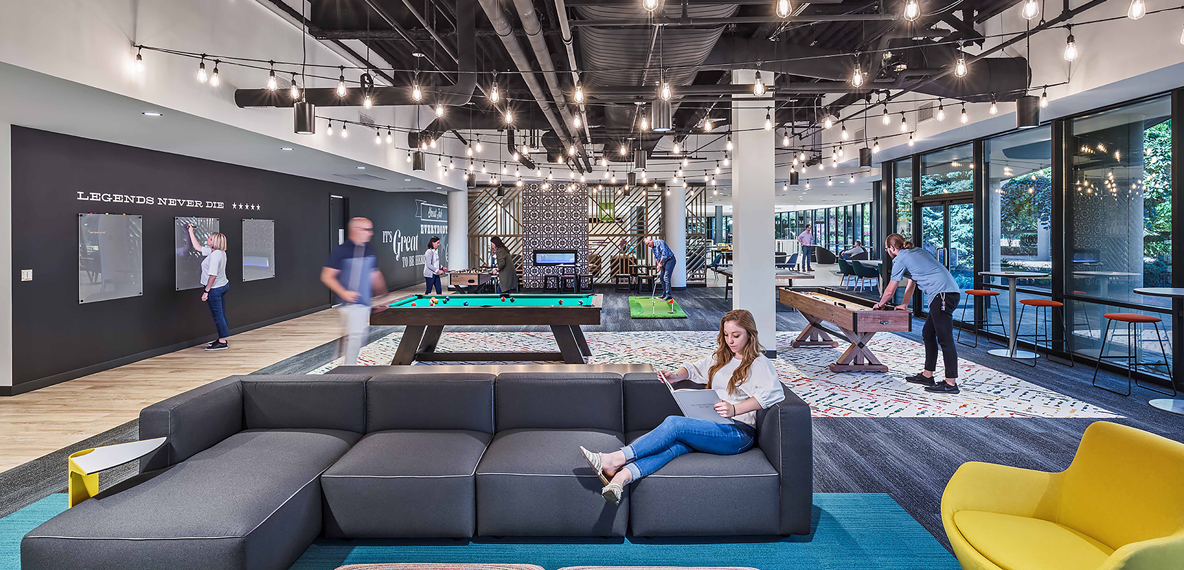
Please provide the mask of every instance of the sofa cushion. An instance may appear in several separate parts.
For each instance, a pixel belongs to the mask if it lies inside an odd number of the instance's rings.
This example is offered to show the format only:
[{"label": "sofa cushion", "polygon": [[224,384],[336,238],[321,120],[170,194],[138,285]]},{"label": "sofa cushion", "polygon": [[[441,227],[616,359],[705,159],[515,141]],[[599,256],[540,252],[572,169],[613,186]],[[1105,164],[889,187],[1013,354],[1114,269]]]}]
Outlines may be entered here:
[{"label": "sofa cushion", "polygon": [[363,433],[365,429],[365,384],[368,376],[342,375],[277,375],[273,376],[241,376],[245,425],[246,429],[319,429],[342,430]]},{"label": "sofa cushion", "polygon": [[[701,536],[778,534],[780,518],[779,503],[779,476],[760,449],[754,448],[740,454],[728,456],[694,452],[676,458],[654,473],[632,484],[630,511],[631,534],[643,536]],[[633,432],[627,440],[631,443],[646,432]]]},{"label": "sofa cushion", "polygon": [[495,381],[495,413],[497,432],[515,429],[581,429],[623,432],[623,401],[620,375],[613,373],[503,373]]},{"label": "sofa cushion", "polygon": [[[366,384],[366,433],[388,430],[408,429],[431,430],[467,430],[493,433],[493,384],[495,376],[491,374],[458,373],[454,374],[412,374],[374,377]],[[422,402],[439,402],[443,405],[424,406]]]},{"label": "sofa cushion", "polygon": [[586,462],[578,449],[582,445],[594,451],[614,451],[623,445],[621,433],[593,430],[524,430],[501,431],[495,436],[478,467],[476,476],[478,534],[489,536],[623,536],[627,530],[629,490],[619,505],[611,505],[599,494],[603,484]]},{"label": "sofa cushion", "polygon": [[1099,568],[1114,551],[1098,541],[1073,529],[1046,520],[991,512],[965,510],[954,513],[953,519],[957,529],[976,550],[1004,570],[1082,570]]},{"label": "sofa cushion", "polygon": [[628,432],[652,430],[662,423],[666,417],[683,415],[678,405],[663,382],[653,373],[629,373],[623,377],[624,420],[624,430]]},{"label": "sofa cushion", "polygon": [[324,529],[326,536],[346,538],[469,537],[475,533],[476,513],[474,473],[492,435],[478,431],[393,430],[371,433],[365,437],[322,475],[321,482],[325,498]]},{"label": "sofa cushion", "polygon": [[356,433],[326,430],[253,430],[240,432],[145,481],[124,490],[87,500],[42,524],[25,536],[21,547],[23,568],[182,568],[287,569],[321,531],[321,501],[320,474],[347,451],[361,436]]}]

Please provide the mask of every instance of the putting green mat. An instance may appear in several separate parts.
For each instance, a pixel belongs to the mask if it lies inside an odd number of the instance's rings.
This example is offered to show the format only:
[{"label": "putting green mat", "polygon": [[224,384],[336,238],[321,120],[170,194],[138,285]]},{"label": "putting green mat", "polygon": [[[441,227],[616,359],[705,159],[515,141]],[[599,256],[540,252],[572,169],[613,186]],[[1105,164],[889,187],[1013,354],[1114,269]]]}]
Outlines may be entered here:
[{"label": "putting green mat", "polygon": [[657,297],[639,296],[630,296],[629,300],[630,314],[632,318],[687,318],[687,314],[683,310],[676,301],[671,304]]}]

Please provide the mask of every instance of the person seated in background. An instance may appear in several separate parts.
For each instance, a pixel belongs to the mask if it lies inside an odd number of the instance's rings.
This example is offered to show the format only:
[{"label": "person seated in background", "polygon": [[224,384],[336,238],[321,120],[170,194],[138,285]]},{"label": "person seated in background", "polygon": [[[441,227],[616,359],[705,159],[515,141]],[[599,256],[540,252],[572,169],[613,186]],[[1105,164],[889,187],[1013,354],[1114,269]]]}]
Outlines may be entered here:
[{"label": "person seated in background", "polygon": [[666,383],[688,380],[714,390],[720,399],[713,407],[718,414],[734,421],[722,424],[680,416],[669,416],[659,426],[618,451],[607,453],[594,453],[580,446],[581,453],[604,483],[601,494],[610,503],[619,504],[625,485],[651,474],[675,458],[693,451],[732,456],[753,448],[756,434],[756,412],[781,402],[786,397],[772,362],[763,354],[753,316],[748,310],[738,309],[727,312],[721,320],[717,341],[719,346],[713,354],[673,372],[659,371],[657,376]]},{"label": "person seated in background", "polygon": [[854,246],[849,249],[842,251],[840,255],[844,259],[850,260],[855,256],[865,253],[866,251],[862,246],[861,241],[856,240]]}]

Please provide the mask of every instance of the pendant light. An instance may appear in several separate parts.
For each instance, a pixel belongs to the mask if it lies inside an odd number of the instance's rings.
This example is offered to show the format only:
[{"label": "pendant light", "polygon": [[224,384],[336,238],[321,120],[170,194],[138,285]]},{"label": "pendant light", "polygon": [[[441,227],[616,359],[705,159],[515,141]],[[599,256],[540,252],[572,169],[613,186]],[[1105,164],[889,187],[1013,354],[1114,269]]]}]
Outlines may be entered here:
[{"label": "pendant light", "polygon": [[787,19],[792,12],[792,6],[790,0],[776,0],[775,5],[775,12],[778,18]]},{"label": "pendant light", "polygon": [[753,95],[757,97],[762,97],[766,92],[766,87],[761,77],[760,71],[758,69],[755,76],[755,81],[753,85]]},{"label": "pendant light", "polygon": [[1022,8],[1021,14],[1024,19],[1028,20],[1032,20],[1040,16],[1040,3],[1036,0],[1026,0]]},{"label": "pendant light", "polygon": [[1063,58],[1067,61],[1072,62],[1078,57],[1079,53],[1076,45],[1074,36],[1072,33],[1072,25],[1070,24],[1066,26],[1068,33]]}]

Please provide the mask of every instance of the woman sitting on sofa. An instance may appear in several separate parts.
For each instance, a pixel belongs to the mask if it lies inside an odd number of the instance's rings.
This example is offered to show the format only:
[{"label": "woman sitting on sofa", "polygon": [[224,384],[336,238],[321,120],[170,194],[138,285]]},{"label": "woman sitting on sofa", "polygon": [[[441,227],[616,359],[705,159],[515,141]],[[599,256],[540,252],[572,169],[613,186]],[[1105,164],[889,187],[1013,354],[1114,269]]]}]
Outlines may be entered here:
[{"label": "woman sitting on sofa", "polygon": [[769,407],[785,399],[784,391],[771,362],[762,353],[753,316],[748,310],[731,310],[722,318],[717,339],[719,344],[714,354],[672,372],[658,371],[658,377],[666,383],[688,380],[716,391],[720,399],[715,405],[715,412],[734,421],[722,424],[679,416],[669,416],[656,428],[618,451],[607,453],[590,452],[581,446],[582,453],[604,483],[602,494],[607,501],[615,504],[620,501],[625,485],[651,474],[676,457],[695,451],[723,455],[735,455],[751,449],[755,441],[756,411]]}]

